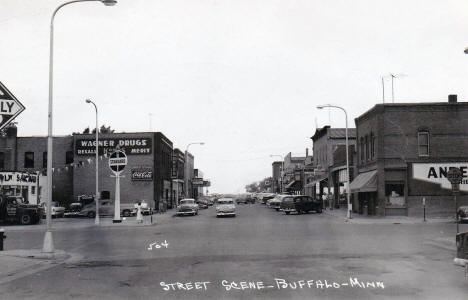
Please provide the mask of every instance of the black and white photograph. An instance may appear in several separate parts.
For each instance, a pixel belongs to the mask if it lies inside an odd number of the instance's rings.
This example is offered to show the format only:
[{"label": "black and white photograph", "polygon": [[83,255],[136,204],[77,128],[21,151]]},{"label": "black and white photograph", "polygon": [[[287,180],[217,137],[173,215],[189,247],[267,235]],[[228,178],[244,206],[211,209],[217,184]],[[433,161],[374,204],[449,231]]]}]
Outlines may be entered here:
[{"label": "black and white photograph", "polygon": [[468,0],[11,0],[0,1],[0,299],[75,299],[79,300],[160,299],[216,300],[259,299],[402,299],[457,300],[468,299]]}]

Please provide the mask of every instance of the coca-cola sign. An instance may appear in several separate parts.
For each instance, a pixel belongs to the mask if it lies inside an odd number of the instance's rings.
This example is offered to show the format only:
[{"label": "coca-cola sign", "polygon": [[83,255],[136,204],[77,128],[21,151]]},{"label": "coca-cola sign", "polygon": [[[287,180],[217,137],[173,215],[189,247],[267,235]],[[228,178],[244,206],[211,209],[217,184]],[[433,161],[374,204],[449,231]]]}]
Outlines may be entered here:
[{"label": "coca-cola sign", "polygon": [[131,170],[131,180],[134,181],[152,181],[153,179],[153,170],[150,168],[136,168]]}]

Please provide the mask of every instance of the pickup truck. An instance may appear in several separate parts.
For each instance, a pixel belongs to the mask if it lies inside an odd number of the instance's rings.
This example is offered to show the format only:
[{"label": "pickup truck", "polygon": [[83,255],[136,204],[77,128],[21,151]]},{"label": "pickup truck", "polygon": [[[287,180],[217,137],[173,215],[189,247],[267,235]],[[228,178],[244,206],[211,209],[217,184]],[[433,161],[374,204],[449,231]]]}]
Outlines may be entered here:
[{"label": "pickup truck", "polygon": [[280,207],[281,210],[285,212],[285,214],[289,214],[292,212],[296,212],[297,214],[306,213],[313,211],[317,213],[322,213],[322,202],[314,199],[308,196],[298,195],[292,195],[283,198]]},{"label": "pickup truck", "polygon": [[28,225],[38,223],[41,219],[44,212],[42,208],[39,205],[27,204],[21,196],[6,196],[0,195],[0,222],[10,222],[19,223],[23,225]]}]

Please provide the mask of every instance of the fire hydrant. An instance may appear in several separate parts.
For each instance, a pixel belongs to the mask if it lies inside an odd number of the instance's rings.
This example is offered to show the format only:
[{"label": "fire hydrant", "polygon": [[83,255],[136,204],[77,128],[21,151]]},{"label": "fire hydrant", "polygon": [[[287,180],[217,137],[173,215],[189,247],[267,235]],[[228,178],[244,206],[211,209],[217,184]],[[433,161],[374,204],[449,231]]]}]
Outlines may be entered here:
[{"label": "fire hydrant", "polygon": [[0,251],[3,251],[4,250],[3,241],[6,237],[4,234],[4,229],[2,228],[0,228]]}]

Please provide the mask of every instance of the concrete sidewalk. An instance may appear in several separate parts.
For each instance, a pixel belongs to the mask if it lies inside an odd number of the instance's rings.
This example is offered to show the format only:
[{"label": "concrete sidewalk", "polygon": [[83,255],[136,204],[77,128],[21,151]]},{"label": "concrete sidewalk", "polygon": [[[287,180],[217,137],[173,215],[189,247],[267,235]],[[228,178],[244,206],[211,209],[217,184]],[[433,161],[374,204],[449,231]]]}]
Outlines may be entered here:
[{"label": "concrete sidewalk", "polygon": [[40,249],[29,249],[25,250],[16,250],[0,251],[0,284],[6,283],[50,268],[67,261],[73,261],[80,259],[76,256],[71,255],[61,250],[57,250],[53,253],[42,253]]},{"label": "concrete sidewalk", "polygon": [[[100,228],[124,227],[128,226],[135,227],[154,226],[165,222],[165,221],[173,216],[173,212],[167,212],[162,214],[156,213],[152,215],[147,215],[143,216],[143,223],[139,223],[136,221],[136,217],[121,217],[122,223],[113,223],[113,217],[100,217],[100,226],[96,226],[94,218],[56,218],[52,219],[52,231],[84,228],[93,228],[91,227]],[[4,224],[0,225],[0,228],[4,228],[5,232],[12,231],[46,231],[46,220],[42,219],[39,224],[29,225],[10,225]]]},{"label": "concrete sidewalk", "polygon": [[426,218],[425,222],[422,217],[393,216],[369,216],[357,214],[353,213],[351,219],[347,220],[347,213],[346,208],[340,208],[331,210],[329,209],[323,210],[324,214],[339,218],[346,222],[354,224],[414,224],[437,223],[455,223],[454,218],[452,217],[430,218]]}]

